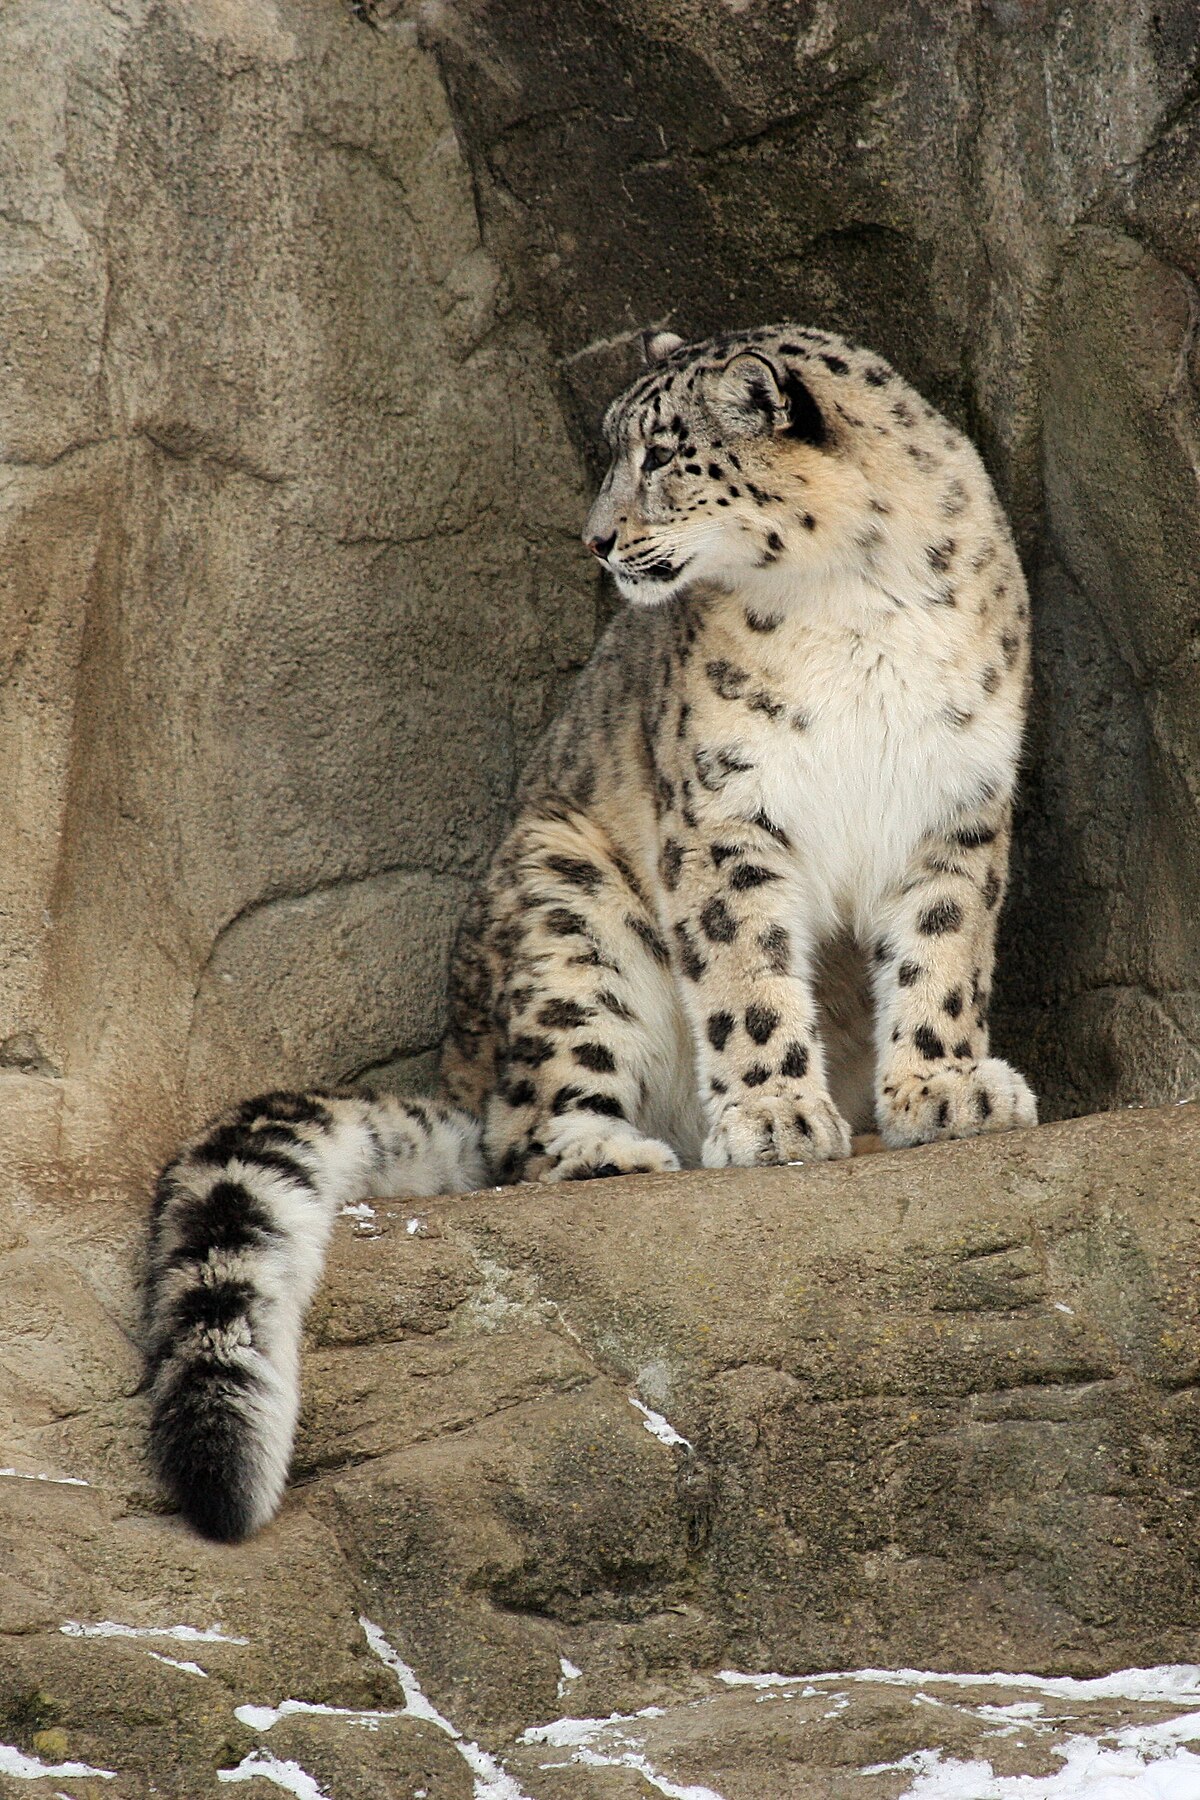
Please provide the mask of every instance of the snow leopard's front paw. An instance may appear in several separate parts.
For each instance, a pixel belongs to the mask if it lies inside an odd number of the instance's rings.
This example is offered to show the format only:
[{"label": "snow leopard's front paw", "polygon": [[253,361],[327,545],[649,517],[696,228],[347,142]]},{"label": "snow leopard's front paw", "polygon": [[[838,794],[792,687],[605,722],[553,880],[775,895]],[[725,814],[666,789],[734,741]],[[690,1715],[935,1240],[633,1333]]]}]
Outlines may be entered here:
[{"label": "snow leopard's front paw", "polygon": [[849,1126],[826,1095],[816,1094],[807,1096],[761,1095],[727,1104],[710,1131],[702,1149],[702,1165],[708,1167],[776,1165],[847,1157],[851,1150]]},{"label": "snow leopard's front paw", "polygon": [[889,1148],[907,1147],[943,1139],[955,1139],[1037,1125],[1036,1100],[1024,1077],[1000,1059],[991,1058],[975,1063],[953,1065],[945,1069],[908,1075],[884,1084],[878,1107],[879,1132]]},{"label": "snow leopard's front paw", "polygon": [[605,1178],[625,1175],[677,1171],[680,1166],[678,1157],[665,1141],[640,1136],[632,1129],[605,1129],[603,1125],[581,1130],[573,1122],[572,1127],[548,1138],[546,1148],[549,1155],[537,1172],[537,1179],[543,1182],[559,1182]]}]

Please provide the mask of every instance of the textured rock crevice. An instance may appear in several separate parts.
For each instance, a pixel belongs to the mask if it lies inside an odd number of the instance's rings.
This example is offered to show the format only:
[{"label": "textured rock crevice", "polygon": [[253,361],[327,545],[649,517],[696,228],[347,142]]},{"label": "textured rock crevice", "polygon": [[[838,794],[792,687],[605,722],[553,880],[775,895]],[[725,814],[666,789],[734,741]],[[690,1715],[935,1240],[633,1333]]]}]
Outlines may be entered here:
[{"label": "textured rock crevice", "polygon": [[[456,1800],[477,1778],[431,1708],[537,1800],[644,1792],[626,1753],[731,1800],[905,1795],[917,1750],[983,1757],[1014,1775],[1058,1766],[1041,1726],[992,1741],[991,1700],[1031,1703],[1051,1690],[938,1696],[967,1710],[949,1715],[826,1672],[881,1667],[1095,1676],[1112,1667],[1188,1659],[1200,1621],[1194,1551],[1200,1412],[1200,1320],[1194,1282],[1200,1227],[1194,1184],[1200,1108],[1179,1106],[807,1170],[725,1171],[360,1206],[338,1223],[328,1276],[310,1316],[296,1477],[278,1521],[246,1547],[209,1547],[164,1515],[144,1462],[134,1270],[143,1226],[139,1208],[70,1191],[0,1206],[0,1431],[10,1474],[0,1475],[0,1527],[14,1549],[0,1593],[0,1740],[29,1755],[117,1772],[106,1793],[212,1797],[246,1758],[292,1760],[335,1800],[420,1788]],[[545,1731],[564,1714],[602,1720],[626,1714],[623,1734],[588,1728],[597,1761],[572,1761]],[[715,1672],[817,1674],[751,1708]],[[1096,1713],[1090,1730],[1130,1729],[1137,1711]],[[862,1770],[894,1761],[887,1783]],[[380,1712],[371,1731],[346,1713]],[[426,1698],[411,1711],[409,1676]]]},{"label": "textured rock crevice", "polygon": [[539,0],[485,4],[465,15],[449,8],[423,12],[477,177],[489,244],[553,347],[577,441],[594,458],[602,403],[633,366],[635,328],[652,322],[695,335],[783,316],[813,318],[875,345],[978,439],[1013,516],[1034,590],[1037,662],[1030,756],[999,988],[1004,1049],[1030,1070],[1048,1115],[1190,1095],[1200,1079],[1195,911],[1200,722],[1195,700],[1194,575],[1200,538],[1195,342],[1200,31],[1193,6],[949,8],[934,22],[908,2],[695,10],[672,1],[574,0],[549,14]]},{"label": "textured rock crevice", "polygon": [[[1200,30],[1187,0],[1116,8],[950,7],[933,23],[908,1],[704,9],[669,0],[506,0],[463,8],[309,0],[59,8],[44,0],[5,25],[0,74],[12,124],[0,226],[5,358],[1,749],[6,768],[0,1040],[37,1040],[24,1074],[63,1080],[61,1151],[97,1175],[139,1179],[185,1127],[240,1088],[354,1074],[424,1081],[442,1028],[445,943],[501,826],[520,762],[592,642],[596,604],[575,537],[602,403],[632,370],[638,329],[653,322],[697,333],[775,316],[812,316],[875,344],[979,439],[1014,517],[1035,590],[1038,670],[1018,858],[998,987],[1004,1048],[1029,1068],[1049,1114],[1181,1096],[1200,1080],[1195,907],[1200,750],[1195,688],[1197,155]],[[392,877],[390,897],[356,909],[348,892]],[[27,1084],[30,1139],[46,1109]]]},{"label": "textured rock crevice", "polygon": [[[0,1039],[37,1039],[42,1067],[62,1072],[60,1152],[94,1174],[140,1180],[182,1130],[236,1091],[418,1061],[442,1034],[446,947],[472,877],[485,865],[523,756],[593,637],[594,599],[574,536],[584,500],[577,459],[555,414],[546,351],[480,237],[473,190],[434,63],[408,33],[373,34],[330,0],[287,0],[252,10],[203,5],[34,7],[4,30],[0,77],[13,125],[0,244],[5,321],[3,673],[0,744],[6,767]],[[42,1106],[27,1083],[10,1097],[30,1104],[29,1145]],[[14,1152],[32,1182],[41,1164],[14,1133]]]}]

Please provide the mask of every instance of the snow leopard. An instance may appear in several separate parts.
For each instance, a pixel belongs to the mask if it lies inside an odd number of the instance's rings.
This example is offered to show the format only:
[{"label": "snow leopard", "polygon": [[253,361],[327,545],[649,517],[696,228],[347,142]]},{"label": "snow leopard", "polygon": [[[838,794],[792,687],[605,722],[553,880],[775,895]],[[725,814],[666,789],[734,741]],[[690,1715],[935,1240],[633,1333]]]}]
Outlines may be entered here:
[{"label": "snow leopard", "polygon": [[451,1023],[437,1102],[321,1092],[259,1096],[208,1128],[169,1164],[158,1184],[148,1293],[152,1447],[164,1483],[195,1528],[216,1539],[242,1539],[273,1516],[284,1490],[298,1405],[300,1332],[337,1207],[357,1198],[670,1172],[686,1166],[764,1166],[843,1158],[862,1129],[898,1148],[1035,1125],[1036,1101],[1023,1075],[989,1051],[988,1013],[1029,679],[1030,603],[1010,530],[976,449],[881,357],[825,330],[786,324],[687,343],[662,330],[647,336],[645,372],[609,408],[602,428],[612,461],[584,528],[584,541],[625,602],[532,758],[515,797],[512,822],[463,921],[451,963]]}]

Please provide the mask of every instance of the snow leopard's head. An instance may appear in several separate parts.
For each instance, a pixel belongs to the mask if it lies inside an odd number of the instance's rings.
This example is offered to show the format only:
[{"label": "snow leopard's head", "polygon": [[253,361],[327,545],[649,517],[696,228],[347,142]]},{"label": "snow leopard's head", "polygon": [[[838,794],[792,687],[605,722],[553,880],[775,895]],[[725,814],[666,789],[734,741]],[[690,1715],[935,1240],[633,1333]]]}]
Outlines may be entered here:
[{"label": "snow leopard's head", "polygon": [[870,486],[853,452],[858,416],[841,403],[863,385],[881,387],[895,379],[885,363],[824,332],[783,325],[689,344],[666,332],[651,334],[644,340],[648,369],[608,410],[603,429],[613,460],[584,529],[584,542],[614,577],[622,596],[636,605],[656,605],[698,581],[734,588],[836,563],[870,526]]}]

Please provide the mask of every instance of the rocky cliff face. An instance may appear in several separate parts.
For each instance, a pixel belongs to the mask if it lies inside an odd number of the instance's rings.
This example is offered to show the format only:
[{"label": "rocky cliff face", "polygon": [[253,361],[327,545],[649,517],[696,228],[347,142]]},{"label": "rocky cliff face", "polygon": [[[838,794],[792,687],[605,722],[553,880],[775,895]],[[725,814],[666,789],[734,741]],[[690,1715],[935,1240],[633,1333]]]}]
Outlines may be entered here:
[{"label": "rocky cliff face", "polygon": [[[1116,1706],[1131,1684],[1030,1683],[1020,1672],[1076,1677],[1194,1657],[1200,1605],[1196,1567],[1200,1105],[1061,1123],[1030,1132],[807,1169],[710,1172],[357,1207],[337,1224],[329,1274],[310,1319],[295,1481],[278,1519],[248,1546],[206,1546],[164,1515],[145,1466],[132,1273],[144,1221],[137,1201],[87,1203],[65,1182],[33,1206],[0,1198],[0,1793],[26,1793],[25,1775],[65,1794],[208,1800],[256,1772],[309,1800],[574,1800],[913,1800],[916,1755],[974,1763],[974,1780],[938,1792],[999,1793],[984,1777],[1048,1774],[1100,1733],[1127,1777],[1196,1735],[1196,1669],[1141,1680],[1167,1713]],[[861,1669],[971,1670],[992,1682],[859,1678]],[[1188,1706],[1192,1716],[1139,1740],[1136,1731]],[[759,1670],[802,1679],[752,1685]]]},{"label": "rocky cliff face", "polygon": [[602,403],[631,369],[630,332],[652,321],[690,335],[782,317],[829,324],[880,349],[978,440],[1015,521],[1035,595],[1036,688],[1016,878],[1000,984],[1004,1043],[1042,1090],[1047,1110],[1068,1111],[1193,1091],[1200,1074],[1200,752],[1196,326],[1200,249],[1200,15],[1190,0],[1071,7],[1043,0],[924,6],[901,0],[739,0],[703,7],[686,0],[482,0],[424,8],[479,186],[490,242],[557,355],[578,440],[590,447]]},{"label": "rocky cliff face", "polygon": [[1200,775],[1196,291],[1200,275],[1200,17],[1190,3],[880,5],[866,0],[478,0],[407,7],[396,0],[29,0],[0,21],[0,760],[0,1792],[206,1797],[259,1778],[310,1800],[622,1800],[651,1791],[710,1800],[898,1800],[939,1756],[1013,1776],[1060,1771],[1091,1731],[1130,1769],[1185,1750],[1196,1672],[1126,1689],[821,1679],[754,1686],[747,1673],[889,1662],[1075,1674],[1193,1654],[1197,1629],[1197,1108],[1115,1116],[816,1170],[735,1171],[361,1209],[343,1221],[309,1336],[296,1485],[278,1522],[249,1547],[216,1551],[164,1518],[144,1465],[136,1290],[147,1170],[186,1124],[236,1090],[309,1078],[421,1079],[442,1029],[443,955],[459,909],[499,830],[519,762],[594,635],[595,601],[576,541],[596,418],[650,321],[693,333],[785,315],[822,320],[874,343],[978,438],[1015,516],[1035,589],[1039,677],[1003,976],[1006,1044],[1059,1112],[1190,1092],[1200,1076]]},{"label": "rocky cliff face", "polygon": [[65,6],[51,0],[6,15],[0,34],[5,143],[0,228],[2,583],[0,590],[0,1087],[13,1155],[87,1154],[96,1169],[144,1173],[181,1126],[247,1086],[351,1075],[428,1052],[442,1033],[445,952],[466,892],[491,851],[519,763],[594,633],[594,594],[576,538],[584,491],[539,331],[512,302],[508,278],[481,241],[471,183],[435,64],[408,33],[375,34],[332,0]]},{"label": "rocky cliff face", "polygon": [[601,403],[631,371],[633,332],[651,321],[693,332],[785,315],[822,320],[875,344],[978,438],[1016,519],[1036,595],[1038,684],[1001,986],[1004,1047],[1031,1071],[1050,1113],[1189,1093],[1200,1076],[1200,882],[1195,312],[1200,263],[1200,20],[1188,0],[1089,7],[758,0],[472,0],[472,5],[323,0],[132,0],[124,8],[30,0],[0,35],[6,130],[0,260],[3,315],[0,896],[0,1092],[14,1156],[88,1158],[95,1172],[138,1177],[185,1124],[237,1089],[304,1078],[421,1077],[442,1030],[444,950],[465,895],[496,837],[517,767],[595,631],[594,594],[575,541]]}]

